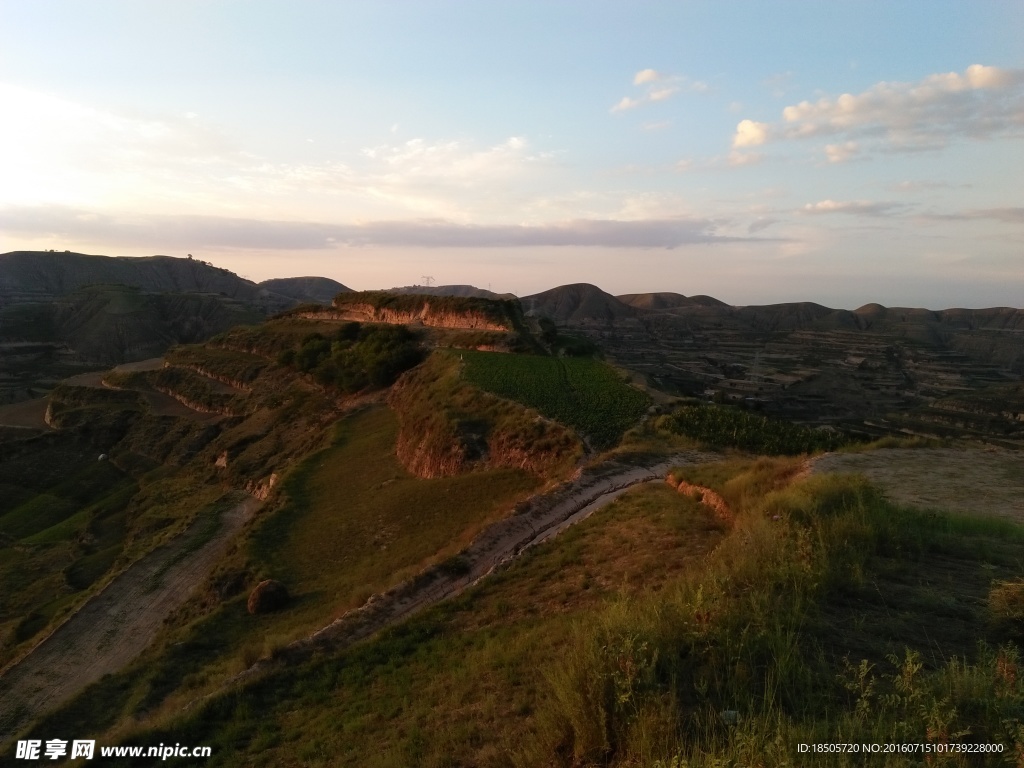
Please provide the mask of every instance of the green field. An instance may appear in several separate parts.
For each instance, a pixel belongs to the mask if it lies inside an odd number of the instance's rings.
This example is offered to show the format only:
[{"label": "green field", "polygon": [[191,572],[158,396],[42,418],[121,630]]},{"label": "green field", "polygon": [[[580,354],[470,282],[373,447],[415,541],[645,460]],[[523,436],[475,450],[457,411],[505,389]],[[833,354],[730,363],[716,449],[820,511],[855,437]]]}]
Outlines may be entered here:
[{"label": "green field", "polygon": [[573,427],[588,437],[595,448],[608,448],[615,444],[626,430],[640,420],[650,403],[647,395],[625,384],[611,367],[600,361],[588,358],[561,358],[468,351],[460,353],[465,363],[465,376],[467,380],[483,389],[535,408],[546,416]]}]

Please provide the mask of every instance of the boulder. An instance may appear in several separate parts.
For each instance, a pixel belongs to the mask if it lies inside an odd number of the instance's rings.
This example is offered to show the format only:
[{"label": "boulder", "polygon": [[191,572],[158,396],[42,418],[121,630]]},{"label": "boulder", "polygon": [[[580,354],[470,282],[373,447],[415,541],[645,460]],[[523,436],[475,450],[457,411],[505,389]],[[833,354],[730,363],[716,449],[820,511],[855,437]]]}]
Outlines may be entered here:
[{"label": "boulder", "polygon": [[250,614],[258,614],[270,612],[285,607],[289,601],[289,595],[285,586],[276,580],[268,579],[259,583],[250,593],[247,603],[247,609]]}]

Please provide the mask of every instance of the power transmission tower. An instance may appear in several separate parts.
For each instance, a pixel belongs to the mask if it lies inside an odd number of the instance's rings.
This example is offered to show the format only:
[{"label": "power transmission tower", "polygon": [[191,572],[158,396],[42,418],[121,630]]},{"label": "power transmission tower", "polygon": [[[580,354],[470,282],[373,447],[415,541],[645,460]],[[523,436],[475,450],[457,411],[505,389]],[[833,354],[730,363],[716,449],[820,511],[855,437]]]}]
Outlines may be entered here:
[{"label": "power transmission tower", "polygon": [[435,281],[435,278],[431,276],[421,276],[421,278],[425,283],[426,287],[431,287],[431,283]]}]

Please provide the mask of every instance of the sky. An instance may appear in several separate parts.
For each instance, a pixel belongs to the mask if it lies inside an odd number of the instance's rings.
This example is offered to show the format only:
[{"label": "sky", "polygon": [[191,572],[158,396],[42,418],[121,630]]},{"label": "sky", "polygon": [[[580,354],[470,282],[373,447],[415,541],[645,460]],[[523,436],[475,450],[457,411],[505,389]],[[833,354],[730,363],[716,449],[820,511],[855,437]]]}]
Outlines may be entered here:
[{"label": "sky", "polygon": [[470,284],[523,296],[567,283],[590,282],[613,294],[659,291],[711,295],[736,305],[808,300],[847,309],[865,305],[945,307],[1024,306],[1024,6],[1019,0],[639,2],[529,2],[177,0],[0,0],[0,251],[53,249],[121,256],[192,255],[253,279],[323,274],[358,290],[416,284]]}]

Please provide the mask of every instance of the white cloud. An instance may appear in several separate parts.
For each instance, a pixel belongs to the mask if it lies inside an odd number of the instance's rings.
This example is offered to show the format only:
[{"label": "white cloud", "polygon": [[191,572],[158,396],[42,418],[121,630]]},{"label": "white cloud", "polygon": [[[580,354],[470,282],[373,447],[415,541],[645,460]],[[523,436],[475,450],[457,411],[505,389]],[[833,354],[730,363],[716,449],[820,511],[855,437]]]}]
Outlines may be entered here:
[{"label": "white cloud", "polygon": [[654,69],[645,69],[636,73],[633,81],[635,85],[641,85],[647,83],[656,82],[664,77]]},{"label": "white cloud", "polygon": [[648,98],[652,101],[661,101],[669,98],[673,95],[678,92],[679,88],[675,87],[668,87],[649,91]]},{"label": "white cloud", "polygon": [[853,141],[849,141],[841,144],[832,144],[826,145],[825,150],[826,157],[829,163],[836,164],[844,163],[858,154],[859,150],[859,145]]},{"label": "white cloud", "polygon": [[[832,155],[845,160],[847,154],[842,148],[857,138],[874,148],[889,151],[910,151],[940,148],[951,141],[963,138],[982,139],[1024,135],[1024,71],[974,64],[964,71],[934,74],[916,82],[880,82],[858,94],[845,93],[835,97],[823,97],[813,102],[807,100],[784,108],[781,123],[767,124],[747,120],[739,124],[747,127],[747,134],[737,130],[734,146],[741,146],[740,140],[803,140],[817,138],[841,137],[847,139],[828,145],[834,148]],[[749,126],[758,126],[762,130],[756,132]]]},{"label": "white cloud", "polygon": [[739,167],[758,164],[764,160],[763,154],[754,152],[740,152],[735,150],[729,153],[727,160],[729,166],[734,167]]},{"label": "white cloud", "polygon": [[806,214],[845,214],[867,216],[885,216],[894,214],[906,208],[903,204],[891,202],[853,201],[835,201],[831,199],[827,199],[818,202],[804,205],[800,211]]},{"label": "white cloud", "polygon": [[[385,127],[386,142],[343,160],[327,158],[305,162],[282,161],[245,152],[239,140],[224,134],[196,115],[183,112],[156,114],[100,107],[12,85],[0,84],[0,104],[19,119],[0,121],[0,205],[48,204],[155,212],[238,215],[242,210],[280,218],[296,214],[306,217],[329,216],[341,205],[354,216],[438,216],[457,219],[500,217],[509,209],[510,199],[519,202],[537,192],[545,175],[553,166],[551,153],[539,152],[521,135],[485,146],[468,141],[417,139],[396,142]],[[310,149],[321,146],[299,133],[294,142]]]},{"label": "white cloud", "polygon": [[707,83],[690,79],[684,76],[665,73],[652,69],[642,69],[635,74],[633,80],[634,85],[643,89],[643,93],[636,97],[625,96],[609,110],[613,113],[630,110],[645,104],[665,101],[684,89],[702,94],[709,90]]},{"label": "white cloud", "polygon": [[611,112],[619,112],[635,108],[643,103],[643,100],[639,100],[628,97],[623,97],[617,104],[612,107]]},{"label": "white cloud", "polygon": [[74,197],[94,199],[117,194],[121,189],[132,190],[131,195],[140,195],[140,177],[169,173],[203,173],[220,164],[238,161],[241,155],[223,135],[191,113],[153,115],[125,109],[115,110],[87,105],[51,94],[0,82],[0,101],[6,114],[18,117],[0,122],[0,202],[55,202]]},{"label": "white cloud", "polygon": [[744,119],[737,125],[736,132],[733,139],[733,147],[740,147],[757,146],[764,144],[768,138],[768,124],[756,122],[748,119]]}]

